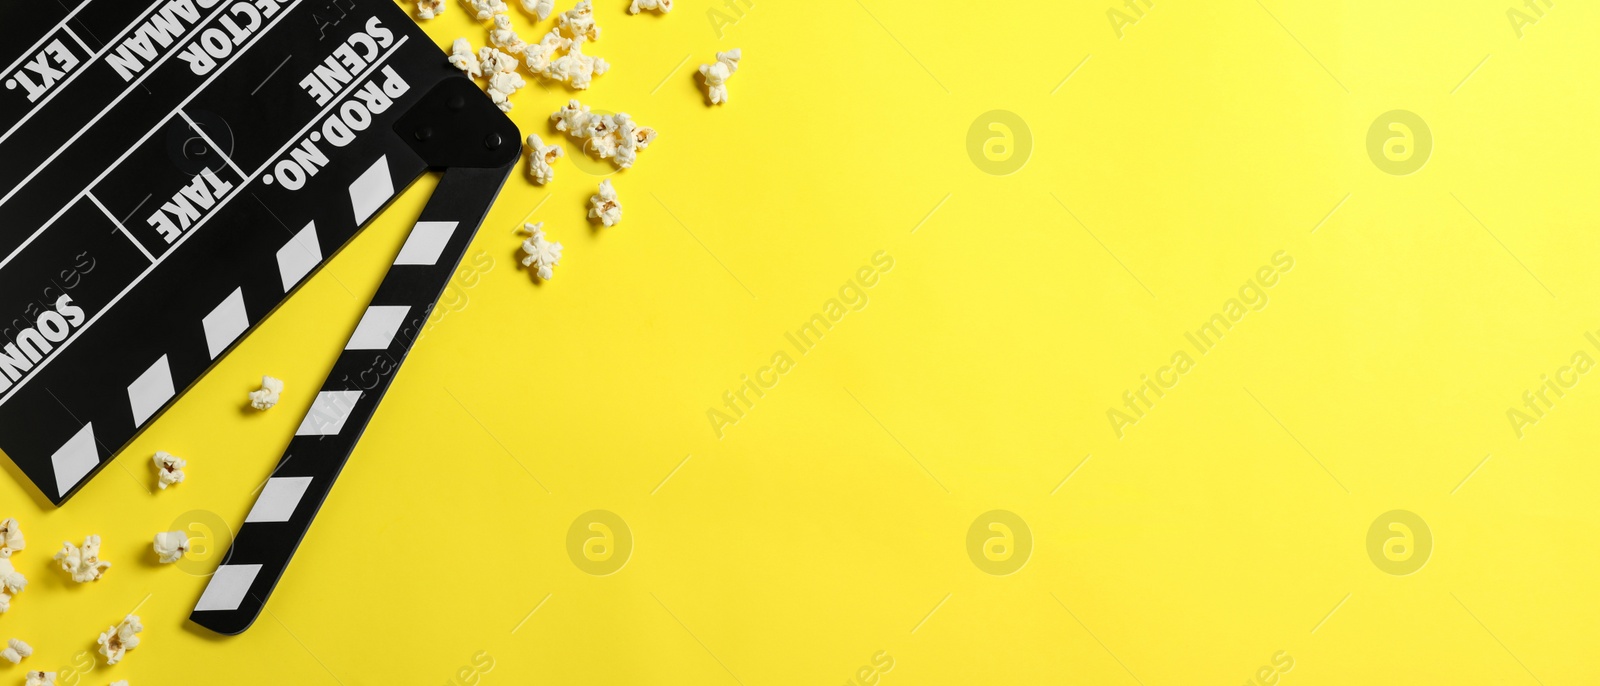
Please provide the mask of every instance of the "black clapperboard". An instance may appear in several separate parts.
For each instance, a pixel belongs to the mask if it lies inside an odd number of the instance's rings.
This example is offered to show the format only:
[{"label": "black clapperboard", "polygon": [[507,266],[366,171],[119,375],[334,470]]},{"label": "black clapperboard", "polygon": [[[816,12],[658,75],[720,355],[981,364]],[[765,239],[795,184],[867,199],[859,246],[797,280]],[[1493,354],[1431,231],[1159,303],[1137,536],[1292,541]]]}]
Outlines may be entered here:
[{"label": "black clapperboard", "polygon": [[0,289],[0,448],[50,502],[60,505],[413,181],[432,168],[442,177],[307,414],[197,604],[191,620],[220,633],[239,633],[257,617],[395,374],[361,374],[375,366],[392,373],[402,362],[520,154],[518,130],[398,7],[388,0],[82,0],[0,2]]}]

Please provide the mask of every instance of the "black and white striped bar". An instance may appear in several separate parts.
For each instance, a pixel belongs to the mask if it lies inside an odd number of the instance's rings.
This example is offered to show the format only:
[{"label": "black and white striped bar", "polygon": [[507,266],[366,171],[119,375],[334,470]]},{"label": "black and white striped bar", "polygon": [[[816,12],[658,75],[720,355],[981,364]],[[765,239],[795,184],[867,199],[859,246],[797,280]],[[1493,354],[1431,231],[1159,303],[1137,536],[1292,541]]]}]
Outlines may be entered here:
[{"label": "black and white striped bar", "polygon": [[387,0],[68,0],[63,3],[0,3],[0,92],[0,447],[51,503],[65,501],[424,170],[427,165],[392,127],[435,84],[460,76],[402,9]]},{"label": "black and white striped bar", "polygon": [[209,582],[192,613],[191,621],[221,634],[238,634],[257,618],[395,376],[513,166],[498,168],[449,168],[444,175],[348,341],[313,404],[235,536],[230,551]]}]

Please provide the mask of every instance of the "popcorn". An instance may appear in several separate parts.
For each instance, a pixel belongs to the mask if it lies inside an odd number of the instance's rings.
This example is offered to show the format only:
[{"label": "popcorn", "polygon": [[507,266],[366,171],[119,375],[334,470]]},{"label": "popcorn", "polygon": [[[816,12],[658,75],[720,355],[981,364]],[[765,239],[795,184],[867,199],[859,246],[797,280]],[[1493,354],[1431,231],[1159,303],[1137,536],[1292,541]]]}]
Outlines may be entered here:
[{"label": "popcorn", "polygon": [[472,11],[474,16],[477,21],[483,21],[490,20],[495,14],[503,14],[509,10],[502,0],[464,0]]},{"label": "popcorn", "polygon": [[418,0],[418,17],[424,20],[428,20],[438,16],[444,13],[445,7],[444,0]]},{"label": "popcorn", "polygon": [[55,681],[56,673],[52,672],[32,671],[25,674],[26,686],[55,686]]},{"label": "popcorn", "polygon": [[590,198],[590,208],[588,214],[589,219],[599,219],[602,224],[607,227],[613,226],[620,222],[622,211],[617,195],[608,178],[600,183],[598,194]]},{"label": "popcorn", "polygon": [[613,159],[618,168],[630,168],[636,161],[638,151],[645,149],[658,135],[654,128],[637,125],[627,113],[620,113],[608,116],[593,113],[575,99],[551,115],[557,130],[566,132],[581,143],[585,152],[600,159]]},{"label": "popcorn", "polygon": [[555,58],[558,54],[567,50],[572,46],[573,41],[562,36],[559,31],[553,29],[541,39],[539,43],[528,45],[522,53],[526,65],[530,73],[549,79],[553,78],[550,73],[551,67]]},{"label": "popcorn", "polygon": [[508,112],[513,108],[513,104],[508,100],[510,96],[527,84],[521,76],[513,72],[497,72],[491,76],[487,92],[491,99],[502,112]]},{"label": "popcorn", "polygon": [[564,55],[554,60],[548,70],[543,75],[552,80],[564,82],[576,89],[583,90],[589,88],[593,77],[607,73],[610,64],[602,58],[586,55],[581,51],[582,39],[574,39],[571,44],[570,50]]},{"label": "popcorn", "polygon": [[741,57],[741,49],[737,48],[729,51],[716,53],[717,60],[714,64],[700,65],[699,71],[707,88],[711,104],[718,104],[725,103],[728,99],[728,93],[725,83],[737,71]]},{"label": "popcorn", "polygon": [[119,680],[110,684],[110,686],[129,686],[129,682],[126,680]]},{"label": "popcorn", "polygon": [[600,28],[595,24],[592,12],[592,0],[580,0],[573,8],[557,17],[557,28],[566,36],[574,39],[581,37],[591,41],[599,40]]},{"label": "popcorn", "polygon": [[186,467],[186,461],[182,459],[165,452],[159,451],[153,456],[153,461],[158,471],[158,487],[164,490],[170,485],[181,483],[185,480],[185,475],[182,469]]},{"label": "popcorn", "polygon": [[112,566],[109,562],[103,561],[98,558],[101,540],[97,534],[86,537],[82,548],[73,546],[70,542],[63,542],[63,549],[52,558],[59,563],[63,571],[69,572],[74,582],[83,583],[98,580],[104,572]]},{"label": "popcorn", "polygon": [[553,0],[521,0],[522,7],[528,12],[536,16],[537,21],[542,21],[546,19],[553,10]]},{"label": "popcorn", "polygon": [[578,136],[577,132],[585,126],[592,115],[589,107],[581,105],[577,99],[570,99],[569,103],[551,115],[551,120],[555,122],[555,128],[559,131],[569,132],[574,136]]},{"label": "popcorn", "polygon": [[16,571],[9,558],[0,558],[0,614],[9,610],[11,597],[20,593],[26,588],[28,581],[24,575]]},{"label": "popcorn", "polygon": [[[574,10],[560,16],[559,20],[562,24],[541,38],[539,43],[526,46],[522,54],[529,72],[544,79],[566,83],[577,89],[588,89],[594,76],[602,75],[609,70],[609,63],[602,58],[584,54],[581,47],[583,43],[598,36],[598,28],[586,32],[580,30],[570,37],[566,35],[569,28],[576,25],[568,17],[578,10]],[[579,7],[588,6],[588,0],[584,0]]]},{"label": "popcorn", "polygon": [[[584,151],[600,159],[607,159],[615,156],[618,141],[610,134],[588,137],[584,142]],[[608,122],[607,129],[612,129]]]},{"label": "popcorn", "polygon": [[617,167],[622,168],[630,168],[637,159],[637,152],[646,148],[657,137],[657,132],[652,128],[637,125],[626,113],[619,113],[613,117],[616,128],[616,138],[618,142],[614,155]]},{"label": "popcorn", "polygon": [[154,549],[161,563],[172,563],[182,558],[189,551],[189,540],[187,534],[182,531],[170,531],[156,534],[154,538]]},{"label": "popcorn", "polygon": [[673,6],[673,0],[633,0],[628,12],[631,14],[637,14],[642,10],[656,10],[662,13],[669,13]]},{"label": "popcorn", "polygon": [[0,519],[0,558],[9,558],[13,553],[23,550],[26,544],[18,522],[13,518]]},{"label": "popcorn", "polygon": [[536,184],[543,185],[553,180],[554,171],[552,165],[564,155],[564,150],[558,145],[545,145],[541,138],[536,134],[529,134],[526,143],[530,149],[529,160],[529,172]]},{"label": "popcorn", "polygon": [[[263,376],[260,390],[248,393],[251,405],[254,409],[264,411],[272,408],[277,404],[284,387],[282,380],[269,376]],[[458,39],[457,43],[464,43],[465,41]],[[472,57],[469,51],[466,56]],[[475,60],[472,66],[476,67]]]},{"label": "popcorn", "polygon": [[0,652],[0,657],[13,664],[18,664],[21,660],[30,656],[33,654],[33,649],[26,643],[16,638],[9,639],[9,646]]},{"label": "popcorn", "polygon": [[470,77],[481,77],[483,73],[479,59],[473,51],[470,42],[463,38],[458,38],[453,41],[449,59],[449,63],[465,73]]},{"label": "popcorn", "polygon": [[529,45],[519,37],[512,26],[510,17],[506,14],[498,14],[493,17],[493,27],[489,33],[489,45],[500,48],[506,52],[514,55],[519,54]]},{"label": "popcorn", "polygon": [[562,256],[563,245],[546,240],[543,230],[544,222],[533,224],[524,224],[524,229],[531,237],[523,242],[522,247],[525,256],[521,261],[524,267],[536,268],[539,279],[550,280],[553,276],[553,267],[558,264]]},{"label": "popcorn", "polygon": [[490,76],[499,73],[515,73],[518,63],[516,58],[506,54],[492,47],[482,47],[477,54],[483,73]]},{"label": "popcorn", "polygon": [[121,622],[99,635],[97,642],[100,646],[99,652],[106,657],[108,665],[114,665],[122,659],[127,651],[139,646],[140,640],[136,634],[142,631],[143,627],[138,616],[129,614]]}]

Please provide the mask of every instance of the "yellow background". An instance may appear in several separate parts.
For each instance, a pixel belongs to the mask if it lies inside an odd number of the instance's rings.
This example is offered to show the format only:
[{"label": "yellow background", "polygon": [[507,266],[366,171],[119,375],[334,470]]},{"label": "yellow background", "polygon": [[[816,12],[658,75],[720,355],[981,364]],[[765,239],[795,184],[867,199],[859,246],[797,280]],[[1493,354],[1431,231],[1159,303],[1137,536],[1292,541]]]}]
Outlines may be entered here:
[{"label": "yellow background", "polygon": [[[625,15],[626,0],[601,0],[596,53],[614,66],[579,98],[662,131],[636,168],[612,176],[626,211],[621,226],[593,231],[582,216],[602,165],[562,159],[548,188],[513,177],[470,251],[494,261],[417,346],[260,621],[241,637],[214,638],[184,622],[206,579],[151,560],[150,536],[198,519],[241,521],[435,181],[425,177],[59,512],[10,479],[0,482],[0,515],[20,518],[31,545],[14,559],[32,582],[0,624],[38,649],[25,668],[64,669],[111,623],[138,606],[145,645],[72,683],[448,684],[483,651],[495,666],[464,683],[846,684],[882,650],[895,661],[870,684],[1243,684],[1283,650],[1295,661],[1282,683],[1584,684],[1600,678],[1596,534],[1600,390],[1585,378],[1519,439],[1505,413],[1573,357],[1600,323],[1596,186],[1596,9],[1561,1],[1518,37],[1503,2],[1160,1],[1118,36],[1104,2],[758,1],[739,15],[705,0],[679,0],[670,16]],[[1410,176],[1384,174],[1366,153],[1368,126],[1395,108],[1417,113],[1433,133],[1432,158]],[[608,577],[583,573],[568,556],[567,528],[591,509],[618,514],[636,541],[626,566]],[[1367,554],[1367,528],[1391,509],[1418,514],[1435,541],[1427,565],[1407,577],[1383,573]],[[1034,540],[1030,559],[1011,576],[987,575],[967,555],[968,526],[996,508],[1022,517]],[[968,128],[990,110],[1015,112],[1033,134],[1027,164],[1009,177],[985,174],[967,153]],[[1296,264],[1212,352],[1199,356],[1185,340],[1282,249]],[[896,264],[815,349],[800,357],[785,340],[881,250]],[[1183,348],[1197,364],[1120,440],[1105,413]],[[705,413],[784,349],[796,366],[719,440]],[[93,533],[116,566],[97,584],[76,587],[48,563],[57,543]],[[514,261],[525,217],[566,246],[554,280],[539,285]],[[726,106],[707,107],[692,70],[733,46],[746,52]],[[513,99],[519,127],[554,139],[546,118],[570,93],[532,84]],[[457,1],[424,28],[440,43],[487,37]],[[287,380],[285,402],[265,415],[240,409],[263,372]],[[153,495],[153,451],[187,457],[190,482]],[[536,39],[550,26],[512,9],[523,38]],[[23,669],[0,665],[0,681],[21,683]]]}]

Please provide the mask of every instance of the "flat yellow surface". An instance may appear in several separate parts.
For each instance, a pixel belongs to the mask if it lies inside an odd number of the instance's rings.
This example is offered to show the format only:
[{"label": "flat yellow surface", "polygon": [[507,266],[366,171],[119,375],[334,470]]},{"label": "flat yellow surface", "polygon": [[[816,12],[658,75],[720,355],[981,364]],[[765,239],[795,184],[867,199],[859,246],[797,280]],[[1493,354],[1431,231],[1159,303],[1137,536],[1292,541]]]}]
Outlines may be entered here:
[{"label": "flat yellow surface", "polygon": [[[0,515],[21,518],[31,546],[14,560],[33,582],[0,624],[39,650],[24,667],[68,671],[61,684],[744,684],[1577,684],[1600,680],[1598,390],[1584,377],[1600,354],[1600,251],[1597,10],[1586,3],[1303,1],[957,3],[880,0],[677,2],[671,15],[625,15],[627,0],[603,0],[595,12],[605,34],[591,48],[614,66],[579,98],[662,131],[636,168],[612,176],[626,211],[621,226],[593,231],[582,214],[605,166],[568,155],[548,188],[514,177],[478,237],[441,317],[415,349],[259,623],[241,637],[215,638],[185,623],[231,523],[241,521],[435,181],[425,177],[61,511],[48,510],[19,483],[0,482]],[[56,544],[99,532],[114,567],[100,583],[77,588],[48,564]],[[553,281],[538,285],[515,260],[523,220],[542,220],[566,253]],[[116,667],[93,662],[94,635],[137,605],[146,642]],[[727,106],[707,107],[693,70],[734,46],[745,49]],[[519,127],[554,139],[546,117],[570,92],[532,85],[514,98]],[[180,568],[155,565],[148,540],[169,527],[212,533]],[[425,29],[440,43],[487,36],[456,1]],[[149,456],[159,448],[189,459],[189,483],[155,494]],[[264,415],[240,409],[263,372],[288,381],[285,403]],[[817,314],[832,327],[804,353],[789,337]],[[535,40],[554,20],[537,27],[513,7],[522,37]],[[0,683],[20,683],[22,669],[0,666]]]}]

